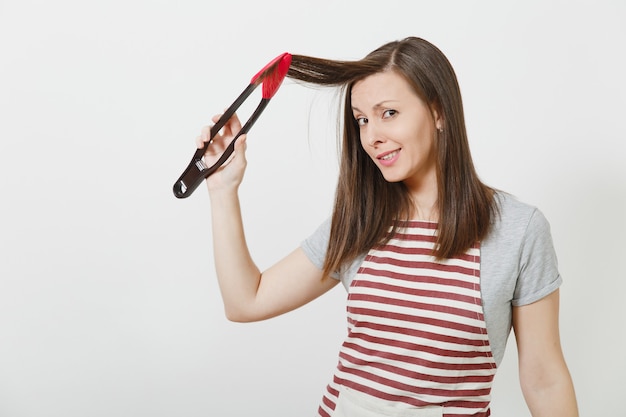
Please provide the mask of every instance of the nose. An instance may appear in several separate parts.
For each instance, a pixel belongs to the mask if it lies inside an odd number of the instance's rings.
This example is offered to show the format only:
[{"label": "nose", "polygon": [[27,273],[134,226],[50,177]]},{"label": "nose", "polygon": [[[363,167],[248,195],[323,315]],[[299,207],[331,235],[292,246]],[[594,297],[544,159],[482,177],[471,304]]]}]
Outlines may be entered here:
[{"label": "nose", "polygon": [[361,134],[365,134],[367,139],[366,140],[367,145],[374,147],[384,142],[384,135],[375,127],[373,123],[369,122],[367,131]]}]

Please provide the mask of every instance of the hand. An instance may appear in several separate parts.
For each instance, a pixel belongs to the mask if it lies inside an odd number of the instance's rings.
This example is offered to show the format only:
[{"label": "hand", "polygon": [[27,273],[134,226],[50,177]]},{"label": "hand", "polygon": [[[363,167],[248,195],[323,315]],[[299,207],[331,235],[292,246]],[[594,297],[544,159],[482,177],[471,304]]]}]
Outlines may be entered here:
[{"label": "hand", "polygon": [[[239,137],[235,143],[234,152],[230,157],[219,169],[206,179],[207,186],[210,192],[213,190],[236,190],[242,181],[247,163],[245,156],[246,142],[246,134]],[[234,138],[241,128],[241,122],[235,113],[227,122],[218,134],[215,135],[207,149],[203,159],[206,165],[210,167],[217,161]],[[211,126],[204,126],[201,133],[196,139],[196,144],[199,149],[203,147],[206,142],[209,142]],[[222,115],[219,114],[212,117],[212,122],[216,123]]]}]

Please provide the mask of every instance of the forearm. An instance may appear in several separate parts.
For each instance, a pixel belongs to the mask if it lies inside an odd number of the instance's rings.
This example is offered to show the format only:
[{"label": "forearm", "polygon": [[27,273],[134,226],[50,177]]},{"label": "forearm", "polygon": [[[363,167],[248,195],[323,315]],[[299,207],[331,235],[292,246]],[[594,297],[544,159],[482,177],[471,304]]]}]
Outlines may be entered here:
[{"label": "forearm", "polygon": [[222,190],[210,192],[212,223],[214,263],[227,317],[236,320],[241,314],[240,310],[246,306],[250,306],[255,298],[259,285],[261,273],[253,261],[248,249],[245,237],[238,194],[236,189],[232,190]]}]

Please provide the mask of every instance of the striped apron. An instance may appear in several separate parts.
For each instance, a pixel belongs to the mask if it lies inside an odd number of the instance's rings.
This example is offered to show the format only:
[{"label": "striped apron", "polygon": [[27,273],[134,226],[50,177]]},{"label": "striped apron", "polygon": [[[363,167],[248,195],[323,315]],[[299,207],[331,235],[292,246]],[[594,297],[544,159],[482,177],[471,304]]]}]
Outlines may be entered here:
[{"label": "striped apron", "polygon": [[359,270],[349,289],[347,302],[348,334],[340,349],[338,365],[332,381],[327,387],[318,411],[321,417],[488,417],[491,388],[497,367],[491,353],[482,306],[480,288],[480,247],[477,243],[464,254],[454,258],[437,260],[431,255],[436,241],[436,223],[412,221],[403,222],[387,244],[371,250]]}]

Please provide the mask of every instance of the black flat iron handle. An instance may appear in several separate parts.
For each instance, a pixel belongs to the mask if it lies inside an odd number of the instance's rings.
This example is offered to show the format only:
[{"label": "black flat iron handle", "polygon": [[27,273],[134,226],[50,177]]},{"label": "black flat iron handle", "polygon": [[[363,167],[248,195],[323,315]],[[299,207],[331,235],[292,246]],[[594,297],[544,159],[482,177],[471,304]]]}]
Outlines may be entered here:
[{"label": "black flat iron handle", "polygon": [[[233,139],[216,162],[212,166],[208,167],[203,159],[205,153],[211,141],[205,143],[203,148],[197,149],[186,169],[173,186],[173,193],[178,198],[185,198],[192,194],[202,182],[203,180],[211,175],[226,162],[233,153],[236,141],[242,135],[248,132],[257,120],[269,102],[269,99],[261,99],[260,103],[242,128]],[[213,138],[232,116],[241,103],[236,107],[234,103],[211,129],[210,137]]]}]

